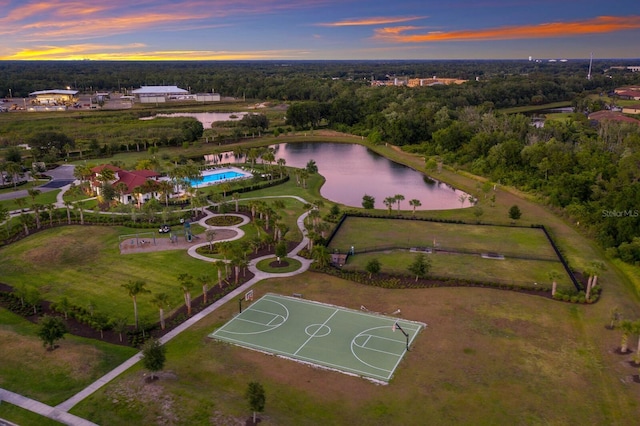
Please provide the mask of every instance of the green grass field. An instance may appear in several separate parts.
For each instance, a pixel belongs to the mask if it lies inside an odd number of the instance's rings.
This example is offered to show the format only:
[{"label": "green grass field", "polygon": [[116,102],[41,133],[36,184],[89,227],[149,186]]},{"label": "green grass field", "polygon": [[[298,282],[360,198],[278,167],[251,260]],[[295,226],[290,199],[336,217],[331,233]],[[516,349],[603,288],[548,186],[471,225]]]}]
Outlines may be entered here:
[{"label": "green grass field", "polygon": [[[570,279],[541,229],[498,226],[453,224],[422,221],[371,218],[347,217],[329,245],[331,251],[348,252],[350,247],[354,245],[355,255],[348,258],[345,270],[363,270],[371,259],[378,259],[382,266],[381,273],[408,274],[408,268],[415,258],[415,254],[410,251],[411,247],[433,248],[434,244],[439,251],[427,255],[432,264],[431,276],[446,277],[524,286],[551,285],[549,274],[553,270],[562,277],[557,281],[559,288],[570,289],[574,288]],[[479,253],[495,253],[505,256],[503,260],[483,258]],[[442,251],[460,252],[464,253],[447,253]]]},{"label": "green grass field", "polygon": [[[305,298],[357,310],[363,305],[375,312],[390,314],[401,308],[400,317],[429,324],[429,332],[419,336],[394,373],[388,386],[377,386],[366,380],[309,366],[209,339],[207,334],[231,320],[237,312],[237,301],[232,301],[167,344],[167,362],[158,382],[146,383],[143,367],[136,365],[71,411],[99,424],[243,424],[250,414],[244,395],[249,381],[260,381],[267,392],[266,410],[261,416],[265,424],[406,425],[426,420],[445,425],[543,424],[548,425],[594,424],[625,425],[640,415],[640,387],[634,380],[639,370],[631,364],[632,355],[625,356],[615,353],[620,344],[620,333],[605,328],[615,307],[628,319],[640,318],[637,267],[609,261],[599,281],[604,291],[598,303],[590,305],[568,304],[518,293],[476,288],[443,288],[388,290],[361,285],[316,273],[265,281],[255,285],[257,294],[274,293],[282,294],[303,293]],[[175,304],[183,303],[176,279],[178,272],[211,273],[204,262],[195,261],[182,253],[151,253],[122,256],[117,251],[118,234],[136,232],[122,228],[72,226],[41,232],[0,250],[0,278],[5,283],[40,287],[44,298],[55,300],[65,294],[75,305],[95,304],[97,311],[128,315],[132,323],[132,303],[120,285],[131,279],[144,278],[153,292],[167,291]],[[0,310],[0,386],[49,403],[59,402],[129,355],[130,349],[101,344],[98,340],[76,339],[68,336],[54,352],[45,352],[35,334],[35,325]],[[509,188],[498,189],[495,207],[490,207],[475,188],[481,179],[446,168],[435,177],[477,196],[486,213],[481,220],[507,224],[509,206],[518,203],[524,214],[519,224],[544,223],[575,269],[581,271],[595,260],[606,260],[601,249],[574,226],[532,201],[532,197]],[[294,182],[242,196],[298,194],[310,200],[318,198],[322,177],[310,178],[308,191],[295,186]],[[422,170],[425,159],[383,145],[371,147],[393,160]],[[3,403],[0,407],[0,415],[20,424],[41,424],[36,417]],[[419,217],[473,220],[471,209],[417,213]],[[481,272],[467,261],[449,259],[445,266],[475,277]],[[142,316],[157,320],[157,309],[149,302],[151,295],[144,295],[137,301]],[[391,252],[387,261],[380,257],[383,267],[404,268],[405,256]],[[415,245],[424,246],[433,241],[433,235],[416,235],[400,229],[405,240],[417,237]],[[344,244],[353,245],[356,237],[364,241],[382,229],[374,228],[348,238]],[[203,145],[167,150],[167,155],[209,150]],[[527,265],[514,265],[505,273],[511,276],[530,269]],[[523,235],[521,245],[540,249],[531,236]],[[367,263],[359,252],[352,261]],[[491,242],[493,234],[477,238]],[[634,348],[637,336],[631,336],[630,345]],[[123,153],[117,158],[134,162]],[[256,143],[272,143],[272,137]],[[495,269],[506,265],[492,263]],[[142,151],[136,156],[148,158]]]},{"label": "green grass field", "polygon": [[[96,311],[108,314],[112,318],[124,316],[133,324],[133,304],[122,285],[132,280],[144,280],[152,293],[164,292],[170,295],[171,309],[183,304],[183,296],[176,276],[181,273],[189,273],[195,278],[206,273],[214,278],[214,271],[209,264],[192,258],[183,249],[148,253],[120,254],[118,236],[147,231],[120,227],[88,226],[69,226],[43,231],[0,250],[0,255],[3,260],[0,264],[0,274],[2,281],[15,287],[21,286],[38,288],[43,299],[57,301],[65,295],[74,305],[85,307],[93,305]],[[150,302],[153,296],[143,294],[138,297],[139,317],[157,321],[158,309]],[[194,298],[200,294],[196,285],[192,294]]]}]

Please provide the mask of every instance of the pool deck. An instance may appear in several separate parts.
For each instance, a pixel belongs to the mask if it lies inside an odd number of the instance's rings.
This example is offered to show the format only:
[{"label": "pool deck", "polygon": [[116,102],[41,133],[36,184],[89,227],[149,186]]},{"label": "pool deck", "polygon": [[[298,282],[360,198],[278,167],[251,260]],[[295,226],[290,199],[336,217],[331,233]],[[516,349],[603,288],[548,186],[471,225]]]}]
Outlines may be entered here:
[{"label": "pool deck", "polygon": [[236,173],[241,175],[228,178],[221,178],[214,181],[198,183],[198,184],[192,186],[195,188],[200,188],[207,187],[221,183],[234,180],[240,179],[244,179],[248,178],[253,177],[252,173],[237,167],[231,166],[226,167],[221,167],[208,169],[203,171],[202,174],[203,177],[214,175],[224,174],[226,172],[231,172]]}]

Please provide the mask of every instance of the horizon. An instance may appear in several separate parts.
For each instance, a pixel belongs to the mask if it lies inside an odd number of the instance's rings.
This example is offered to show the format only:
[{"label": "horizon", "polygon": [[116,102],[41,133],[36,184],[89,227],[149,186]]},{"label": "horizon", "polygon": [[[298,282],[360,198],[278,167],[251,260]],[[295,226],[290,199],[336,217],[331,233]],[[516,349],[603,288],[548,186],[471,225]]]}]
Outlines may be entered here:
[{"label": "horizon", "polygon": [[7,0],[2,4],[6,14],[0,18],[0,33],[4,42],[0,49],[0,60],[53,61],[57,60],[128,61],[233,61],[432,60],[514,60],[527,58],[580,60],[593,56],[621,59],[638,59],[640,55],[640,3],[636,0],[622,0],[606,3],[593,0],[489,0],[481,3],[469,0],[454,0],[429,5],[415,0],[400,0],[393,3],[356,0],[312,0],[305,2],[293,0],[213,0],[206,2],[195,0],[161,0],[151,3],[140,0],[112,0],[108,3],[84,4],[63,0]]}]

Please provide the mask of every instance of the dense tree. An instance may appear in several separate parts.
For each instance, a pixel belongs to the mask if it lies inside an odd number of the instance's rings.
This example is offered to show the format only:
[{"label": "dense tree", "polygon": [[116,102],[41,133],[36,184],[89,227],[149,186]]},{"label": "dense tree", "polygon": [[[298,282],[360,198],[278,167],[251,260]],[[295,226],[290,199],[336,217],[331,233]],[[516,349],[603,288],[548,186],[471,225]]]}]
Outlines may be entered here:
[{"label": "dense tree", "polygon": [[509,210],[508,214],[510,219],[515,220],[513,221],[520,219],[521,215],[522,214],[520,209],[517,205],[513,205]]},{"label": "dense tree", "polygon": [[258,132],[259,131],[266,131],[269,127],[269,120],[265,114],[260,114],[250,113],[243,116],[239,123],[240,126],[252,131]]},{"label": "dense tree", "polygon": [[163,369],[166,359],[166,348],[157,339],[151,338],[144,345],[142,349],[142,356],[141,360],[143,365],[151,374],[151,378],[152,380],[156,378],[155,373]]},{"label": "dense tree", "polygon": [[426,277],[429,272],[431,268],[431,263],[430,259],[426,258],[424,254],[418,253],[415,258],[413,262],[409,265],[408,270],[414,275],[416,282],[420,278]]},{"label": "dense tree", "polygon": [[50,350],[53,350],[57,341],[64,338],[64,336],[67,332],[67,327],[60,317],[45,315],[39,320],[39,328],[37,334],[42,341],[44,346],[48,345]]},{"label": "dense tree", "polygon": [[365,267],[365,269],[369,274],[369,278],[371,279],[373,274],[377,274],[380,272],[381,268],[381,264],[377,258],[375,258],[368,261]]},{"label": "dense tree", "polygon": [[265,392],[263,387],[260,383],[256,382],[249,382],[247,390],[245,396],[249,404],[250,409],[253,411],[253,425],[257,424],[256,421],[256,413],[263,411],[265,406],[266,400]]},{"label": "dense tree", "polygon": [[362,204],[363,208],[368,209],[373,209],[375,206],[375,197],[365,194],[362,200]]}]

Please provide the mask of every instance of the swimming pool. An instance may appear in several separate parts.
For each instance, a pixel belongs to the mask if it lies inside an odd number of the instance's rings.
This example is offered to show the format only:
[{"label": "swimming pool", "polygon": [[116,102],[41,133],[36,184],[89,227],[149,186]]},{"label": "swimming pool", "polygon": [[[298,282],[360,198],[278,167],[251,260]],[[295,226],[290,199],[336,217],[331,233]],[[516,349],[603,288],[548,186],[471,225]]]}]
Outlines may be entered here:
[{"label": "swimming pool", "polygon": [[195,188],[206,186],[229,180],[235,179],[243,177],[247,177],[252,176],[245,172],[235,169],[226,169],[220,170],[204,171],[201,179],[189,180],[191,186]]}]

